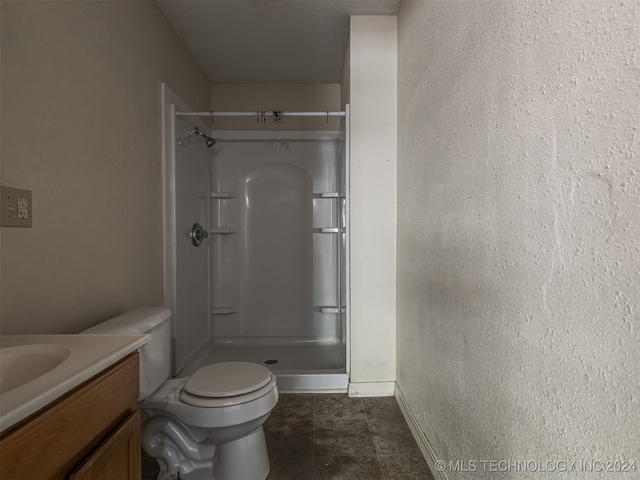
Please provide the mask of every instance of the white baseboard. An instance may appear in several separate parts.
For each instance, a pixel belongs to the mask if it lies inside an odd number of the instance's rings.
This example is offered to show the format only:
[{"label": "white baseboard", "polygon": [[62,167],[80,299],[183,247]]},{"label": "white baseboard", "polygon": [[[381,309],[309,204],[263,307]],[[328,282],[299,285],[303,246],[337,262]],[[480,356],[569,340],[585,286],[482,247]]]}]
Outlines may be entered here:
[{"label": "white baseboard", "polygon": [[395,388],[395,382],[357,382],[355,383],[349,383],[348,390],[348,397],[377,397],[394,396]]},{"label": "white baseboard", "polygon": [[415,417],[406,401],[402,392],[397,384],[395,384],[395,397],[416,442],[435,480],[449,480],[445,472],[437,470],[435,464],[439,460],[435,453],[426,436],[419,426]]}]

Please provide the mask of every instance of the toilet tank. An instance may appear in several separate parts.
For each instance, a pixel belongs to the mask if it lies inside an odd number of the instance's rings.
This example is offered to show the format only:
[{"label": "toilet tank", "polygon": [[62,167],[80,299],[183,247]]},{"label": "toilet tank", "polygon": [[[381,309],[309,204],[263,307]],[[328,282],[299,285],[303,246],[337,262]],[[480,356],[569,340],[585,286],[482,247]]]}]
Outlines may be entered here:
[{"label": "toilet tank", "polygon": [[151,334],[151,340],[140,348],[140,395],[139,400],[146,398],[159,388],[171,375],[171,310],[163,307],[152,307],[133,310],[100,323],[79,333],[82,334]]}]

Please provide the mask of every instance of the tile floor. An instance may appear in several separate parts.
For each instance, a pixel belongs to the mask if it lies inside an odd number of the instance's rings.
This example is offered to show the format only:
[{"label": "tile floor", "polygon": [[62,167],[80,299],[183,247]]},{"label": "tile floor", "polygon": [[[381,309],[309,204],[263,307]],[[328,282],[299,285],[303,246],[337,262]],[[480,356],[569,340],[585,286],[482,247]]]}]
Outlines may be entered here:
[{"label": "tile floor", "polygon": [[350,398],[345,394],[315,394],[305,395],[283,394],[264,427],[271,465],[270,480],[434,480],[393,397],[371,398]]},{"label": "tile floor", "polygon": [[[276,407],[264,426],[271,467],[268,480],[434,480],[393,397],[369,398],[350,398],[345,394],[282,394]],[[142,479],[153,480],[158,471],[156,461],[147,457],[143,464]]]}]

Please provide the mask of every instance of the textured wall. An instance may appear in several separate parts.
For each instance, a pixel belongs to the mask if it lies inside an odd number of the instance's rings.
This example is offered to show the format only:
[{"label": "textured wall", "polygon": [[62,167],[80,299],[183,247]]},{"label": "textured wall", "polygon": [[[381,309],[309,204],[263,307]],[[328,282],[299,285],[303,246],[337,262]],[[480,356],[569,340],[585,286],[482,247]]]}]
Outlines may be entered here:
[{"label": "textured wall", "polygon": [[[640,354],[640,135],[639,1],[406,1],[399,14],[398,291],[398,384],[437,454],[445,460],[494,459],[542,460],[571,459],[613,460],[626,458],[640,462]],[[602,473],[541,474],[509,471],[498,478],[635,478],[638,474],[602,477]],[[495,473],[478,471],[472,474],[448,472],[450,478],[497,478]]]},{"label": "textured wall", "polygon": [[2,333],[72,333],[131,307],[162,304],[162,224],[160,83],[165,80],[184,100],[196,108],[208,108],[210,84],[153,2],[16,2],[1,1],[1,85],[2,105],[1,184],[33,190],[33,229],[1,229],[1,255]]}]

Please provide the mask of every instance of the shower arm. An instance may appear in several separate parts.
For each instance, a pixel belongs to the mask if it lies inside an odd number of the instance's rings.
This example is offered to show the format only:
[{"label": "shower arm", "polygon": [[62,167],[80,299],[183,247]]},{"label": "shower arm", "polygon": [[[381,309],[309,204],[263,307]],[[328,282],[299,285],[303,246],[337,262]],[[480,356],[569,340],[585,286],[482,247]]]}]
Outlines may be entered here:
[{"label": "shower arm", "polygon": [[212,138],[205,134],[196,126],[195,126],[193,130],[188,136],[183,139],[184,140],[188,142],[194,134],[195,135],[200,135],[206,142],[207,147],[211,147],[216,144],[216,139]]}]

